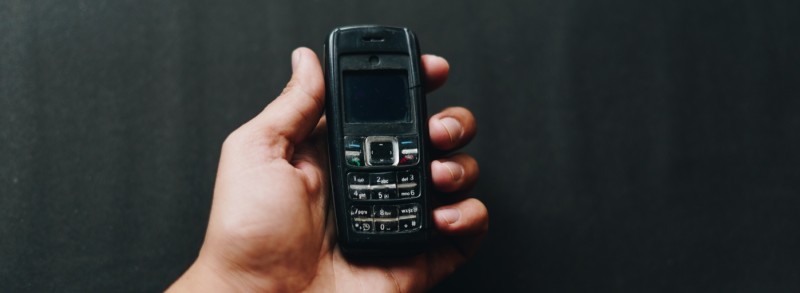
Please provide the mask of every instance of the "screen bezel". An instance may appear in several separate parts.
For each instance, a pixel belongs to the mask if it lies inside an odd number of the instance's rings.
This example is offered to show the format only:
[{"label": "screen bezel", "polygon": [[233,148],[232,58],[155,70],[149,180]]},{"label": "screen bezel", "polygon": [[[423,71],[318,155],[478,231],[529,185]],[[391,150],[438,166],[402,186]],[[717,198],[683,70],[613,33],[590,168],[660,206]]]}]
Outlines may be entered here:
[{"label": "screen bezel", "polygon": [[[403,70],[407,72],[408,90],[409,95],[408,106],[409,113],[408,121],[404,122],[368,123],[347,122],[346,119],[342,119],[343,135],[410,135],[419,134],[417,122],[420,114],[418,105],[420,98],[419,80],[414,78],[414,72],[410,65],[410,59],[408,55],[398,54],[344,54],[339,57],[338,71],[339,77],[347,71],[394,70]],[[345,105],[343,89],[344,84],[342,78],[338,82],[338,99],[340,99],[340,105]],[[379,62],[374,62],[375,58],[378,58]]]},{"label": "screen bezel", "polygon": [[[376,69],[374,70],[344,70],[342,73],[342,87],[344,119],[345,123],[358,124],[410,123],[412,116],[411,90],[409,86],[408,70],[396,69]],[[357,115],[357,106],[353,106],[350,99],[354,99],[354,96],[348,95],[348,89],[352,89],[355,84],[348,84],[349,81],[355,83],[358,79],[369,78],[371,77],[387,77],[402,78],[402,85],[393,84],[394,88],[383,88],[383,90],[400,91],[404,92],[392,97],[401,99],[403,100],[388,101],[390,106],[397,106],[401,108],[400,111],[395,112],[385,111],[386,117],[396,116],[402,118],[391,120],[384,120],[376,119],[364,116]],[[372,96],[371,98],[384,98],[380,96]]]}]

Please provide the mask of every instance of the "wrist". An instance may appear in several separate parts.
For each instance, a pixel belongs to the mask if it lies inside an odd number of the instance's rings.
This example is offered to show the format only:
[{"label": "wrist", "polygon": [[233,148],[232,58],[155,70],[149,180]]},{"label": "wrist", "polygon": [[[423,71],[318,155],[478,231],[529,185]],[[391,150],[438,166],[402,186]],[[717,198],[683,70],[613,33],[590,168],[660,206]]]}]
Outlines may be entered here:
[{"label": "wrist", "polygon": [[208,261],[198,258],[180,278],[167,289],[167,292],[252,292],[256,291],[243,276],[238,276],[237,272],[217,267],[211,264]]}]

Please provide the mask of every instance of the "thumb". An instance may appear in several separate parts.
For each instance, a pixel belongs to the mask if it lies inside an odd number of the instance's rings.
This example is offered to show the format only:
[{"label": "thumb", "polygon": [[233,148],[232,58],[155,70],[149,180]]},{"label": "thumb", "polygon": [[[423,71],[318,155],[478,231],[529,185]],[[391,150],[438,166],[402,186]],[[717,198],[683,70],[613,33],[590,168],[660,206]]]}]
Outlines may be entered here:
[{"label": "thumb", "polygon": [[302,47],[292,51],[292,76],[282,93],[259,114],[248,123],[258,134],[277,139],[286,139],[291,144],[297,144],[308,136],[318,123],[324,109],[324,81],[321,66],[315,53],[310,49]]}]

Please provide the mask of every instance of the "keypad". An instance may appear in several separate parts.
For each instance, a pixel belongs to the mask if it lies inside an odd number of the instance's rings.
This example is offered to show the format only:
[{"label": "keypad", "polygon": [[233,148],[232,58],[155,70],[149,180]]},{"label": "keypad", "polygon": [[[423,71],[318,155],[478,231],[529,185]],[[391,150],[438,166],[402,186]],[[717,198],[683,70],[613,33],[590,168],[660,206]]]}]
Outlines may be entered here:
[{"label": "keypad", "polygon": [[[409,200],[401,204],[394,204],[409,199],[421,197],[421,181],[417,165],[420,160],[420,151],[418,141],[418,136],[347,136],[345,140],[345,148],[344,152],[345,164],[351,167],[354,172],[347,173],[347,191],[354,204],[350,206],[350,228],[359,233],[400,233],[417,230],[422,227],[422,210],[419,203],[408,203],[414,201]],[[390,171],[370,172],[369,168],[374,166],[392,167],[400,170]]]},{"label": "keypad", "polygon": [[420,181],[417,169],[410,170],[385,172],[352,172],[348,173],[348,193],[351,199],[358,200],[386,200],[402,198],[412,198],[420,196]]},{"label": "keypad", "polygon": [[399,205],[352,205],[350,212],[350,216],[353,229],[358,232],[369,233],[385,233],[413,231],[421,228],[421,210],[419,204],[403,204]]}]

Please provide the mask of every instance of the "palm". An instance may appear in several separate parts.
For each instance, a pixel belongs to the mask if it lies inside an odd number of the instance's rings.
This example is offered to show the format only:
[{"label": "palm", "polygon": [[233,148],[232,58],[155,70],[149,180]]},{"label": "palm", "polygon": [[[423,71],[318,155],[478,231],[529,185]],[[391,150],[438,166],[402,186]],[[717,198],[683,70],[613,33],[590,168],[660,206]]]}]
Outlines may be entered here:
[{"label": "palm", "polygon": [[[237,205],[228,207],[237,212],[235,217],[227,216],[228,227],[218,233],[228,256],[235,256],[237,262],[250,264],[249,272],[258,275],[260,279],[297,279],[297,287],[287,289],[291,291],[320,288],[336,288],[340,292],[398,292],[419,291],[427,287],[430,282],[428,272],[431,256],[424,254],[408,259],[383,260],[368,262],[351,261],[343,256],[336,242],[335,225],[328,212],[330,198],[327,177],[326,141],[323,133],[324,127],[320,126],[308,139],[295,147],[290,160],[252,160],[242,161],[247,164],[236,168],[243,171],[234,173],[236,184],[226,184],[227,177],[220,176],[215,193],[243,195],[258,200],[248,201],[237,201]],[[261,268],[273,268],[276,255],[294,260],[282,266],[281,276],[277,276],[275,271]],[[270,153],[262,153],[254,156],[258,158],[268,158]]]}]

